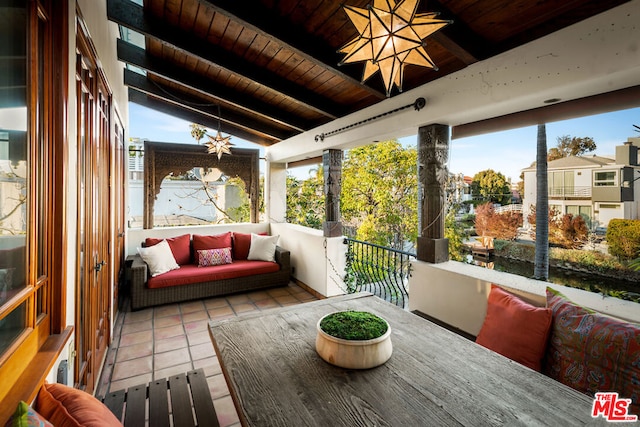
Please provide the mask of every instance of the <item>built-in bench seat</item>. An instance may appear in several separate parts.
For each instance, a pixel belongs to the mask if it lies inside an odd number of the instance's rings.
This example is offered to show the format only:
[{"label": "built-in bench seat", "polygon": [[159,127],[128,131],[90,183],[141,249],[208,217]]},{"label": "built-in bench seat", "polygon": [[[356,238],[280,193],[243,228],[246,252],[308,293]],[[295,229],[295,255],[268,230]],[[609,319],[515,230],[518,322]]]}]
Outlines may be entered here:
[{"label": "built-in bench seat", "polygon": [[488,298],[487,314],[475,342],[480,344],[592,397],[599,392],[617,392],[621,398],[631,399],[630,414],[640,415],[640,325],[613,318],[575,304],[559,291],[551,288],[546,289],[546,307],[537,307],[527,303],[498,286],[493,285]]}]

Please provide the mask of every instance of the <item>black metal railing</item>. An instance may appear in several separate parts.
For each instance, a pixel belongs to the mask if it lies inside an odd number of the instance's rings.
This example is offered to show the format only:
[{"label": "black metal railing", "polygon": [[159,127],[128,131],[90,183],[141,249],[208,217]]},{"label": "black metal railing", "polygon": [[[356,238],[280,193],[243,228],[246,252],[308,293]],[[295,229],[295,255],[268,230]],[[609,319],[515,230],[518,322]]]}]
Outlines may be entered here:
[{"label": "black metal railing", "polygon": [[415,254],[349,238],[345,238],[344,243],[348,245],[346,266],[347,272],[345,281],[349,293],[367,291],[402,308],[408,308],[408,281],[411,271],[410,258],[415,258]]}]

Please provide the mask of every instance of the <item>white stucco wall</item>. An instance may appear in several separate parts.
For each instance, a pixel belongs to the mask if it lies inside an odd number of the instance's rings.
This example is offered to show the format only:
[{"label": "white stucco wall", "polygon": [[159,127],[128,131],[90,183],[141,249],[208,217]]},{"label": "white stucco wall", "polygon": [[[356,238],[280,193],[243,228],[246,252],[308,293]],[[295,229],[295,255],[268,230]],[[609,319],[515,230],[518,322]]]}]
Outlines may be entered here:
[{"label": "white stucco wall", "polygon": [[336,237],[330,238],[324,237],[322,231],[293,224],[281,223],[271,223],[271,234],[280,236],[279,245],[291,251],[291,262],[293,270],[292,276],[322,295],[329,296],[340,295],[344,293],[345,286],[343,281],[343,277],[346,260],[347,245],[343,243],[344,237]]}]

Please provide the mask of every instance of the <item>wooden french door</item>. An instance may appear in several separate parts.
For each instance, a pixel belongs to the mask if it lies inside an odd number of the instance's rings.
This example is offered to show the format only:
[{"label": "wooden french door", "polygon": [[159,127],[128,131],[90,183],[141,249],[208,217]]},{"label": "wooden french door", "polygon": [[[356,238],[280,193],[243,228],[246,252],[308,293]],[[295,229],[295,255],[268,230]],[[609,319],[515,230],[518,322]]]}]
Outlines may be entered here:
[{"label": "wooden french door", "polygon": [[109,252],[112,211],[110,204],[110,182],[111,124],[110,120],[111,96],[105,79],[97,64],[94,51],[88,37],[82,30],[82,26],[78,24],[77,54],[76,61],[78,176],[77,184],[78,210],[76,333],[75,386],[88,392],[93,392],[109,341],[111,311],[110,278]]},{"label": "wooden french door", "polygon": [[115,276],[115,283],[113,289],[113,301],[114,307],[112,312],[115,313],[119,303],[118,284],[122,283],[124,279],[124,258],[125,214],[124,208],[125,204],[124,198],[125,194],[125,162],[124,131],[120,119],[116,113],[114,120],[115,152],[111,159],[112,171],[111,175],[112,183],[112,200],[114,208],[115,221],[113,233],[114,248],[112,257],[113,261],[113,268],[111,270]]}]

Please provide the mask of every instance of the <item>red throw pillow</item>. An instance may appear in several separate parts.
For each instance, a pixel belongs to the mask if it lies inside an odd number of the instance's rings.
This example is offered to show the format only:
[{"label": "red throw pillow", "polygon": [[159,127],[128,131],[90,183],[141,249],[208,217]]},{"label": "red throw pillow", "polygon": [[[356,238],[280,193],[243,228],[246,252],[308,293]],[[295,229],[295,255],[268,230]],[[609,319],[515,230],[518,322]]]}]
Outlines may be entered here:
[{"label": "red throw pillow", "polygon": [[233,258],[236,260],[246,260],[250,249],[251,241],[251,234],[233,232]]},{"label": "red throw pillow", "polygon": [[[238,260],[247,260],[250,249],[251,243],[251,233],[243,233],[233,232],[233,259]],[[260,235],[268,235],[268,233],[257,233]]]},{"label": "red throw pillow", "polygon": [[177,264],[182,265],[190,263],[191,258],[190,239],[190,234],[181,235],[181,236],[166,239],[150,238],[145,238],[145,247],[150,247],[155,245],[164,240],[166,240],[172,252]]},{"label": "red throw pillow", "polygon": [[57,427],[96,427],[123,426],[120,422],[104,404],[90,394],[80,390],[60,384],[49,384],[45,383],[41,388],[38,394],[35,410]]},{"label": "red throw pillow", "polygon": [[484,346],[532,369],[541,371],[541,362],[546,350],[548,336],[552,320],[551,309],[536,307],[525,302],[493,284],[488,299],[487,314],[479,334],[475,342]]},{"label": "red throw pillow", "polygon": [[545,374],[583,393],[593,396],[597,392],[615,391],[619,393],[620,398],[631,399],[630,413],[640,416],[640,325],[612,318],[580,306],[567,299],[563,294],[551,288],[547,288],[547,306],[552,310],[553,322],[550,334],[549,347],[545,360]]}]

